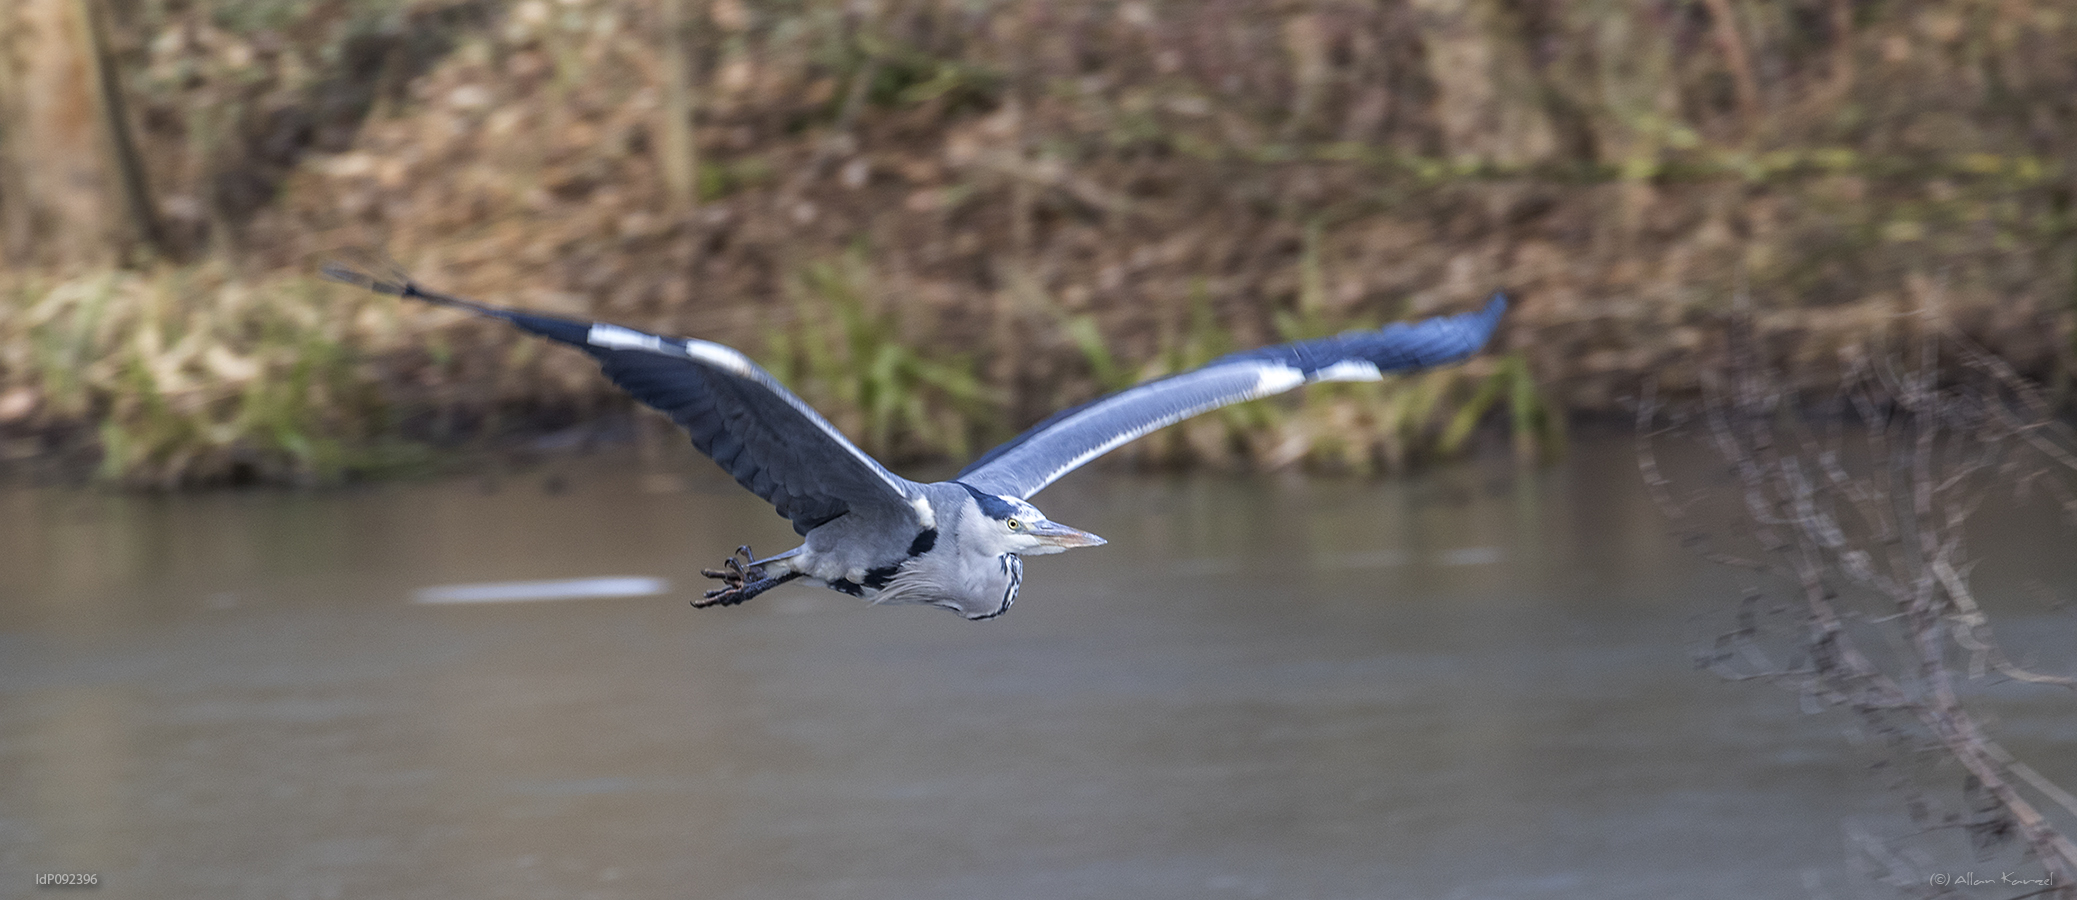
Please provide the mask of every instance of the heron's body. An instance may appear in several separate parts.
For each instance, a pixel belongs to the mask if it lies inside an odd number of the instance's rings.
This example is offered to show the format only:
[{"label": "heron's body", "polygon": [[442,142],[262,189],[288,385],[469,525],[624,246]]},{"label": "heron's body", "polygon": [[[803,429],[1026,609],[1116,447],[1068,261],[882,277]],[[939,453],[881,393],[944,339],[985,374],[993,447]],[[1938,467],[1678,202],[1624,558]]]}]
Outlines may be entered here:
[{"label": "heron's body", "polygon": [[[965,487],[951,482],[912,485],[927,502],[924,506],[886,507],[864,515],[848,514],[810,531],[801,547],[769,559],[753,561],[774,580],[792,574],[876,604],[929,604],[957,610],[969,618],[986,618],[1001,614],[1013,603],[1022,579],[1020,552]],[[1054,553],[1066,548],[1042,545],[1021,549],[1021,553]],[[885,551],[896,543],[905,543],[898,554]],[[906,542],[883,539],[908,535]]]},{"label": "heron's body", "polygon": [[710,341],[665,338],[607,324],[579,322],[485,305],[423,290],[401,276],[385,280],[333,265],[327,276],[382,292],[467,309],[583,350],[598,359],[607,375],[641,401],[664,412],[689,431],[695,445],[790,521],[806,540],[794,550],[758,560],[742,547],[725,569],[706,572],[727,582],[694,605],[733,605],[791,580],[806,580],[880,604],[935,604],[979,620],[1007,611],[1022,584],[1022,557],[1105,543],[1102,538],[1050,521],[1026,499],[1087,461],[1152,430],[1221,406],[1282,392],[1309,382],[1378,380],[1385,374],[1454,362],[1484,346],[1506,305],[1497,297],[1482,311],[1234,354],[1192,371],[1149,382],[1057,414],[987,454],[946,482],[918,483],[890,473],[743,354]]}]

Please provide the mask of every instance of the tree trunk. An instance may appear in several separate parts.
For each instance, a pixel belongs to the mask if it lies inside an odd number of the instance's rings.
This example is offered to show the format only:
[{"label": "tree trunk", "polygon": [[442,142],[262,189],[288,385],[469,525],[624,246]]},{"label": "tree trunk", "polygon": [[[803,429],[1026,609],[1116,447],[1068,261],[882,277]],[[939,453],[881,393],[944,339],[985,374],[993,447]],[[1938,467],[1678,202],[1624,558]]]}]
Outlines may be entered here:
[{"label": "tree trunk", "polygon": [[693,123],[695,108],[694,84],[696,71],[694,32],[697,13],[693,0],[664,0],[665,22],[665,57],[668,64],[665,89],[664,118],[659,151],[661,166],[672,212],[681,215],[691,212],[696,207],[698,198],[698,160]]},{"label": "tree trunk", "polygon": [[5,227],[8,256],[17,259],[34,259],[65,266],[106,265],[121,261],[130,247],[155,247],[159,233],[142,165],[129,128],[121,88],[94,0],[19,0],[0,12],[0,28],[10,39],[0,51],[0,108],[0,167],[7,171],[0,183],[0,227]]}]

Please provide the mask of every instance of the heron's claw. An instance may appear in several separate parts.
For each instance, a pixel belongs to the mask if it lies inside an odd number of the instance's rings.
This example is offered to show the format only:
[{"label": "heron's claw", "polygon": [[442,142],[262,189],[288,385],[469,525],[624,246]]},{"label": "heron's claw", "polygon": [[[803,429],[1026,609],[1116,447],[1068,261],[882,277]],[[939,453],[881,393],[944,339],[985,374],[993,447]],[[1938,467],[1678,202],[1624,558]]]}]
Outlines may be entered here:
[{"label": "heron's claw", "polygon": [[723,569],[702,569],[701,575],[723,581],[723,587],[706,591],[702,600],[693,600],[691,605],[697,608],[719,605],[736,605],[756,595],[769,587],[764,567],[753,565],[754,557],[748,545],[739,546],[735,554],[725,560]]}]

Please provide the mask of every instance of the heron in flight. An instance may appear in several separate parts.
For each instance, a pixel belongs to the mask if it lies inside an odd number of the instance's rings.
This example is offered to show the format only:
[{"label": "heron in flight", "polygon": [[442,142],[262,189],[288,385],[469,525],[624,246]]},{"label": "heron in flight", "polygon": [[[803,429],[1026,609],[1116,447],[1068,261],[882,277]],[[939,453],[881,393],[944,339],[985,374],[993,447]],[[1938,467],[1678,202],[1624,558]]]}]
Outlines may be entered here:
[{"label": "heron in flight", "polygon": [[1028,499],[1065,474],[1146,433],[1213,409],[1323,381],[1365,381],[1462,360],[1486,344],[1507,305],[1497,294],[1483,310],[1230,354],[1193,371],[1162,377],[1060,412],[984,455],[946,482],[918,483],[891,473],[743,353],[717,343],[652,335],[612,324],[585,322],[503,308],[427,290],[399,273],[378,276],[336,263],[325,266],[326,277],[382,293],[466,310],[587,352],[619,387],[687,429],[695,446],[791,522],[804,543],[778,555],[757,559],[745,545],[708,576],[724,582],[692,606],[736,605],[795,579],[815,583],[876,603],[920,603],[952,609],[973,620],[993,618],[1009,610],[1022,583],[1022,557],[1102,545],[1104,538],[1049,520]]}]

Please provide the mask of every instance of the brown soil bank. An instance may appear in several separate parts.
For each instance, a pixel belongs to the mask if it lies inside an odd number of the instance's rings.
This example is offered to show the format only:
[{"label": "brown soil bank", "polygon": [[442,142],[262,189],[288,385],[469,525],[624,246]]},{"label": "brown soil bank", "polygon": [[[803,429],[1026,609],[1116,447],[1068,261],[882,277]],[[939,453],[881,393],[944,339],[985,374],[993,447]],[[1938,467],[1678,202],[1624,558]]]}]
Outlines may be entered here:
[{"label": "brown soil bank", "polygon": [[[2077,306],[2072,200],[2077,174],[2077,17],[2061,2],[1580,2],[1109,2],[530,0],[523,3],[278,4],[250,14],[114,2],[103,54],[123,85],[151,221],[130,232],[161,261],[128,290],[171,330],[212,335],[172,361],[90,338],[78,302],[52,298],[92,254],[34,175],[57,165],[24,98],[34,61],[17,40],[0,208],[15,266],[0,339],[33,346],[0,354],[0,412],[18,430],[136,412],[134,370],[160,368],[161,406],[214,416],[216,449],[173,465],[168,438],[117,434],[159,479],[269,445],[296,470],[312,458],[255,435],[252,383],[283,384],[303,354],[269,351],[256,334],[304,334],[336,310],[315,340],[349,360],[268,402],[327,442],[364,443],[433,407],[594,409],[611,391],[577,359],[514,348],[512,338],[416,311],[396,313],[293,283],[339,246],[383,245],[423,280],[461,294],[711,338],[756,350],[883,452],[953,452],[1099,390],[1236,347],[1471,306],[1496,289],[1516,299],[1496,354],[1418,391],[1331,395],[1301,422],[1248,413],[1176,444],[1197,456],[1390,467],[1462,438],[1464,413],[1511,406],[1518,431],[1563,411],[1617,411],[1647,375],[1680,392],[1714,366],[1716,322],[1740,283],[1750,287],[1771,352],[1795,384],[1821,391],[1845,359],[1880,355],[1935,327],[1956,329],[2036,378],[2064,378]],[[49,385],[53,345],[74,346],[75,390]],[[309,293],[311,314],[263,310],[253,294]],[[894,375],[868,381],[869,355]]]}]

